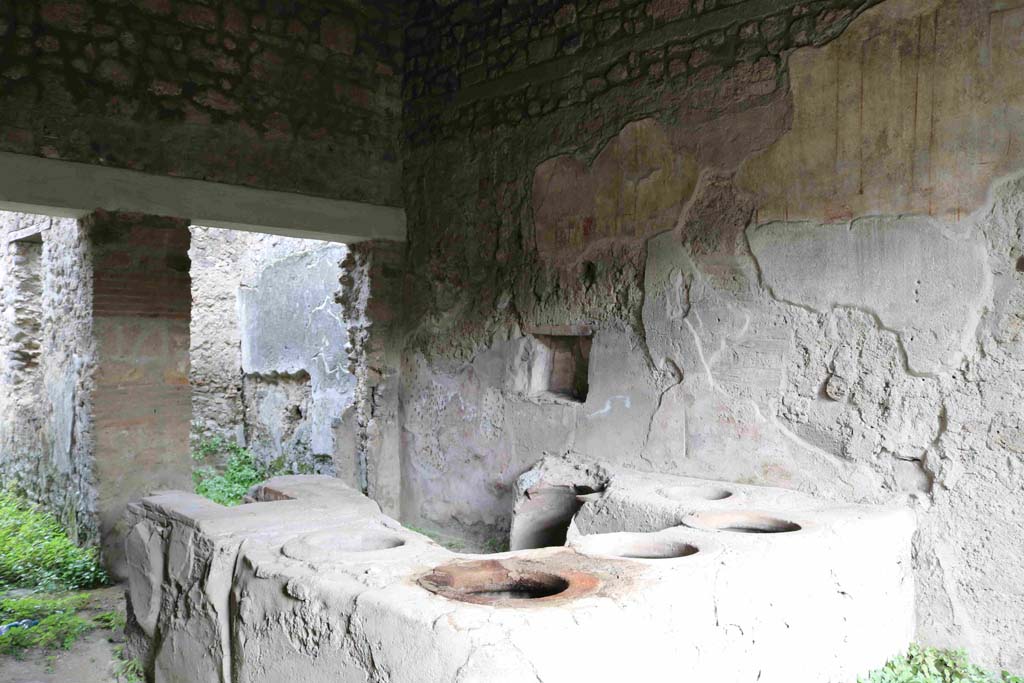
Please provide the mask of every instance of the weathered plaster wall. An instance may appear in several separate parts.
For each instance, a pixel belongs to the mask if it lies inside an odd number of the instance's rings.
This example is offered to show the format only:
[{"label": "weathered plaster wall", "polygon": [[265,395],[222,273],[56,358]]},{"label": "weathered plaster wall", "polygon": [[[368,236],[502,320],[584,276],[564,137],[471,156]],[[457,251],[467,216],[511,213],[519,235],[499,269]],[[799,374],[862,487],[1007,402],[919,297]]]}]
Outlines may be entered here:
[{"label": "weathered plaster wall", "polygon": [[397,2],[262,1],[150,0],[126,3],[115,0],[11,0],[0,5],[0,150],[177,176],[393,205],[400,203],[399,114],[401,53],[400,6]]},{"label": "weathered plaster wall", "polygon": [[[1024,63],[1024,3],[986,0],[763,2],[651,1],[420,4],[407,34],[405,191],[410,234],[407,298],[411,325],[402,360],[402,512],[404,520],[482,538],[508,528],[515,478],[543,454],[575,453],[644,469],[790,487],[841,500],[909,502],[922,526],[915,544],[919,640],[968,647],[987,664],[1024,670],[1024,573],[1016,559],[1024,554],[1022,429],[1024,255],[1024,194],[1019,73]],[[533,351],[530,333],[550,334],[550,327],[593,329],[586,401],[542,401],[521,391]]]},{"label": "weathered plaster wall", "polygon": [[189,316],[191,303],[188,268],[189,233],[186,220],[133,214],[97,212],[90,217],[90,237],[93,254],[93,330],[96,352],[95,384],[93,389],[94,463],[104,560],[119,576],[123,572],[124,514],[126,504],[155,490],[191,487],[191,464],[188,441],[191,408],[188,381]]},{"label": "weathered plaster wall", "polygon": [[821,218],[836,220],[865,215],[910,213],[959,218],[984,204],[994,177],[1019,171],[1024,163],[1024,152],[1019,144],[1023,122],[1014,114],[1024,106],[1024,86],[1005,76],[1019,68],[1024,17],[1017,2],[891,0],[854,25],[844,37],[822,49],[795,54],[790,63],[794,108],[791,130],[780,142],[752,157],[741,170],[739,182],[758,197],[758,220]]},{"label": "weathered plaster wall", "polygon": [[[744,208],[728,200],[729,173],[748,153],[768,146],[786,127],[791,107],[783,61],[785,51],[836,36],[865,2],[731,4],[652,1],[488,5],[421,3],[407,34],[405,129],[408,143],[405,182],[410,235],[409,321],[417,321],[403,359],[403,507],[416,523],[433,523],[489,535],[507,526],[514,479],[544,453],[596,447],[600,457],[638,463],[642,449],[655,450],[665,439],[657,438],[646,447],[653,411],[682,374],[677,367],[656,368],[646,348],[643,320],[646,237],[670,230],[699,190],[711,181],[705,168],[723,167],[725,196],[718,202],[735,235],[745,224]],[[525,333],[540,328],[583,324],[594,330],[587,404],[541,404],[520,398],[514,387]],[[709,228],[705,247],[713,251],[723,239]],[[663,428],[681,430],[678,418]]]},{"label": "weathered plaster wall", "polygon": [[280,461],[324,473],[333,473],[355,487],[359,483],[361,467],[356,454],[355,376],[349,371],[347,350],[349,326],[335,297],[344,271],[341,263],[349,254],[345,245],[193,226],[192,230],[192,301],[191,377],[194,441],[217,435],[245,445],[262,461]]},{"label": "weathered plaster wall", "polygon": [[353,445],[360,475],[358,486],[389,514],[399,516],[402,503],[401,439],[399,394],[404,302],[405,244],[382,240],[361,242],[351,246],[342,265],[343,272],[336,298],[348,326],[347,358],[349,371],[355,379]]},{"label": "weathered plaster wall", "polygon": [[20,230],[49,227],[49,219],[28,214],[4,212],[2,230],[3,249],[0,253],[0,295],[2,299],[2,316],[0,326],[0,371],[4,389],[0,394],[0,432],[2,436],[3,468],[8,475],[17,462],[27,465],[42,455],[39,439],[44,417],[41,410],[42,398],[42,291],[43,285],[42,238],[38,232],[25,239],[13,239]]},{"label": "weathered plaster wall", "polygon": [[[0,212],[2,319],[0,339],[0,486],[12,485],[54,513],[80,543],[98,544],[100,535],[93,467],[92,395],[94,386],[95,350],[92,328],[92,253],[88,235],[91,223],[30,214]],[[8,242],[13,236],[25,241]]]}]

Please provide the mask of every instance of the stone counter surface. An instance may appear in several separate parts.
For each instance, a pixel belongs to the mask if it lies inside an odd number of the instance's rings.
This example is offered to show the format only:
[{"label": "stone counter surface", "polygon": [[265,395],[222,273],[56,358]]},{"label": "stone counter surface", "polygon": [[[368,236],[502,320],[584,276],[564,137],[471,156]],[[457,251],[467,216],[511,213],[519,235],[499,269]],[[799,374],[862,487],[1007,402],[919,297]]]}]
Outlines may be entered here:
[{"label": "stone counter surface", "polygon": [[[375,503],[330,476],[275,477],[252,491],[250,504],[228,509],[186,492],[160,492],[138,503],[129,510],[129,655],[142,659],[152,680],[164,681],[490,681],[732,681],[847,683],[906,648],[913,636],[914,616],[910,549],[915,523],[909,510],[871,506],[835,506],[796,492],[600,468],[600,480],[580,494],[578,510],[567,521],[566,544],[487,555],[453,553],[382,514]],[[545,461],[523,477],[519,501],[552,486],[572,491],[574,468]]]}]

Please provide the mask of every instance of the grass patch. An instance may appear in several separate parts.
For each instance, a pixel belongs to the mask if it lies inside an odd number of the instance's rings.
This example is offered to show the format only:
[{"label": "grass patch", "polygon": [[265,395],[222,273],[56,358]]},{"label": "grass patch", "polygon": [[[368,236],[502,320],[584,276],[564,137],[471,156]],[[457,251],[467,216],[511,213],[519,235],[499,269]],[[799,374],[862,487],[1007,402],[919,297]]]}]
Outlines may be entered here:
[{"label": "grass patch", "polygon": [[[192,457],[197,464],[193,471],[193,479],[196,493],[222,505],[233,506],[240,503],[249,489],[253,486],[272,477],[290,474],[312,474],[311,468],[300,466],[293,471],[280,459],[265,465],[257,462],[249,450],[225,439],[216,437],[200,442],[193,452]],[[219,468],[213,462],[223,463]]]},{"label": "grass patch", "polygon": [[10,587],[23,587],[40,590],[47,590],[91,588],[108,583],[109,579],[99,562],[98,551],[94,548],[82,548],[75,545],[55,518],[11,492],[0,492],[0,592]]},{"label": "grass patch", "polygon": [[[77,640],[89,632],[101,629],[114,632],[123,631],[127,617],[123,610],[112,610],[89,616],[97,607],[89,593],[72,593],[70,594],[0,598],[0,625],[28,621],[24,626],[10,629],[0,635],[0,655],[9,655],[20,659],[27,651],[37,649],[46,651],[69,650]],[[132,678],[131,672],[142,670],[138,664],[124,661],[115,647],[116,659],[113,666],[121,672],[116,680],[132,683],[142,681],[141,675]],[[56,655],[47,655],[44,660],[49,671],[56,660]],[[111,634],[109,638],[122,637]]]},{"label": "grass patch", "polygon": [[83,608],[89,603],[91,596],[87,593],[83,593],[60,597],[42,597],[38,596],[0,599],[0,622],[7,623],[26,619],[35,620],[40,620],[49,615],[57,613],[75,612]]},{"label": "grass patch", "polygon": [[93,622],[98,627],[114,631],[123,630],[126,625],[126,616],[124,612],[115,610],[99,614],[93,617]]},{"label": "grass patch", "polygon": [[88,593],[63,597],[35,597],[0,599],[0,623],[7,624],[24,620],[39,622],[29,627],[11,628],[0,636],[0,654],[18,656],[26,650],[34,648],[51,649],[69,649],[76,640],[95,626],[80,616],[76,612],[87,605],[90,599]]},{"label": "grass patch", "polygon": [[991,673],[972,663],[964,651],[932,648],[925,648],[915,644],[910,646],[907,654],[893,659],[882,668],[870,673],[867,678],[858,678],[859,683],[1024,683],[1024,679],[1004,671],[998,674]]}]

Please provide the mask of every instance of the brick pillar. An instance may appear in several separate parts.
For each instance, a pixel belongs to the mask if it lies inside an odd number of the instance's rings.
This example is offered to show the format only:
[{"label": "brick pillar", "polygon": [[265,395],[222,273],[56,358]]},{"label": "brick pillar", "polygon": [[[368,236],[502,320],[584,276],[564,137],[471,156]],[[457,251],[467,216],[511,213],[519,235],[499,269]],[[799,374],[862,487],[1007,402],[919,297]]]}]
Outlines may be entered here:
[{"label": "brick pillar", "polygon": [[189,380],[189,322],[191,303],[188,250],[190,237],[187,220],[136,214],[97,212],[90,217],[89,233],[93,247],[94,279],[93,307],[96,363],[94,396],[95,469],[104,558],[115,575],[122,575],[125,504],[158,488],[191,489],[191,463],[188,448],[191,407]]}]

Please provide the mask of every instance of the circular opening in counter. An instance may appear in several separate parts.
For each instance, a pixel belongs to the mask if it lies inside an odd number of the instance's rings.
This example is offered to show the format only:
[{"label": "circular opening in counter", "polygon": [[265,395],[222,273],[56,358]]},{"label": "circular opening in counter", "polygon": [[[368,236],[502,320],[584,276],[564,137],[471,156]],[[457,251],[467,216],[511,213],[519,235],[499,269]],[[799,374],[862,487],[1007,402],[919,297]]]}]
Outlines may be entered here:
[{"label": "circular opening in counter", "polygon": [[594,589],[598,583],[595,577],[579,572],[557,573],[512,560],[480,560],[452,563],[438,567],[418,580],[418,584],[425,589],[448,599],[475,604],[498,606],[523,606],[552,600],[571,599]]},{"label": "circular opening in counter", "polygon": [[569,586],[568,582],[560,577],[554,575],[538,573],[509,577],[484,586],[469,588],[466,593],[479,599],[492,601],[501,600],[534,600],[557,595],[565,591]]},{"label": "circular opening in counter", "polygon": [[280,550],[286,557],[307,562],[340,562],[358,558],[360,554],[391,550],[405,545],[405,539],[397,535],[375,531],[355,531],[342,529],[337,531],[328,531],[312,533],[289,541]]},{"label": "circular opening in counter", "polygon": [[583,538],[577,547],[580,551],[590,555],[615,558],[655,560],[685,558],[699,553],[698,546],[681,541],[653,538],[648,534],[603,534]]},{"label": "circular opening in counter", "polygon": [[705,512],[692,515],[683,520],[684,524],[693,528],[708,530],[750,534],[770,534],[795,532],[802,529],[801,525],[791,521],[760,513],[752,512],[732,511],[730,512]]},{"label": "circular opening in counter", "polygon": [[346,536],[329,546],[333,551],[344,553],[352,553],[388,550],[405,545],[405,541],[402,537],[378,534],[361,534],[352,536]]},{"label": "circular opening in counter", "polygon": [[662,496],[671,500],[683,502],[696,500],[709,501],[717,501],[726,499],[733,496],[733,492],[725,488],[711,484],[690,484],[688,485],[682,485],[661,489],[659,492]]}]

